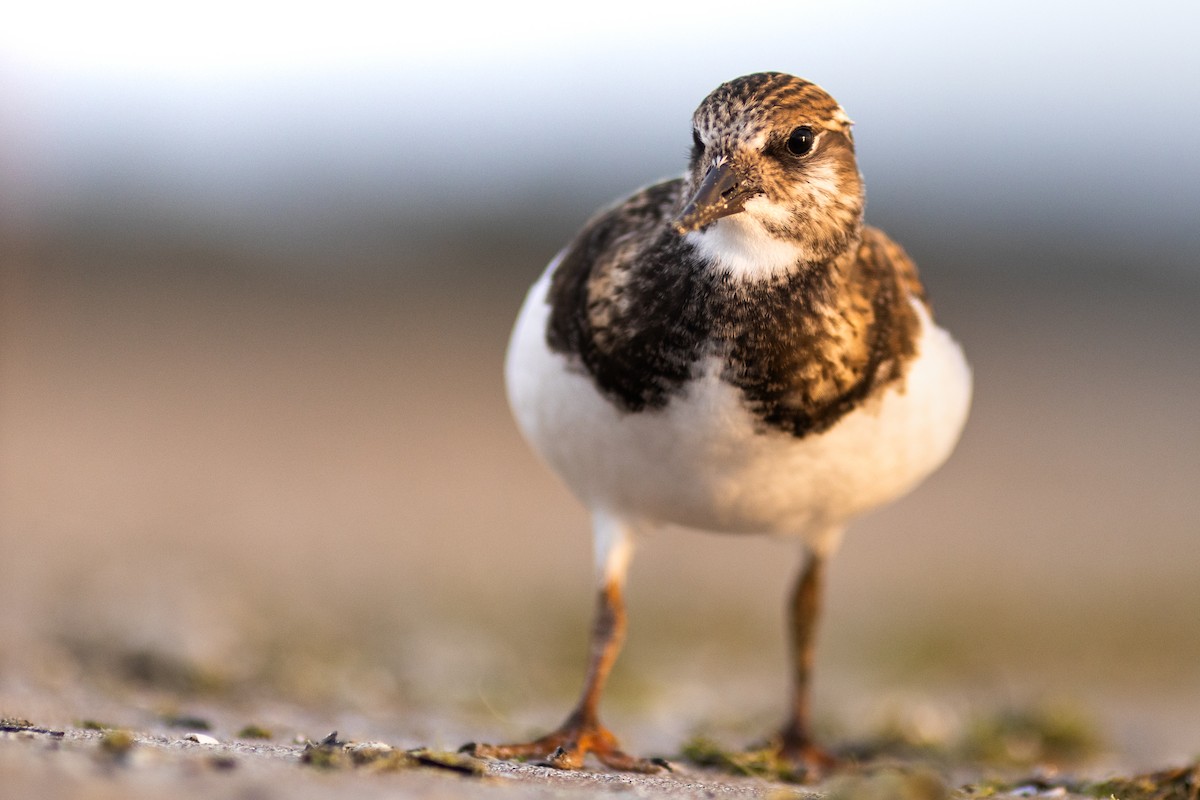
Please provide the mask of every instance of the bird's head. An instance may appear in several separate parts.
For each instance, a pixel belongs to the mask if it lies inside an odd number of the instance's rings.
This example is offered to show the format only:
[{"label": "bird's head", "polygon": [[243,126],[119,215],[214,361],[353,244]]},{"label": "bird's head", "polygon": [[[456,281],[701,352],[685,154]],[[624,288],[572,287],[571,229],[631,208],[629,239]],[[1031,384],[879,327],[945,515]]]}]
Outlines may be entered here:
[{"label": "bird's head", "polygon": [[685,184],[685,204],[674,220],[675,231],[737,268],[739,260],[754,264],[754,271],[775,268],[771,261],[821,263],[837,257],[857,239],[861,229],[864,202],[863,187],[855,160],[850,119],[832,97],[815,84],[787,74],[771,72],[745,76],[719,86],[700,104],[693,116],[693,148]]}]

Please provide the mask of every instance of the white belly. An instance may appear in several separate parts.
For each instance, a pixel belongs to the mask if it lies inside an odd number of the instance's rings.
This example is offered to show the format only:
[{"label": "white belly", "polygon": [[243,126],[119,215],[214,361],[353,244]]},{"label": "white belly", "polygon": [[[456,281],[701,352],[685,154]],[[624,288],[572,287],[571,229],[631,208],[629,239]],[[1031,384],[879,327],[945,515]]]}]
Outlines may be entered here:
[{"label": "white belly", "polygon": [[719,364],[710,362],[703,377],[661,409],[632,413],[621,411],[597,391],[589,376],[546,346],[547,293],[552,266],[528,294],[510,341],[506,364],[506,382],[512,411],[526,439],[589,508],[618,516],[632,523],[673,524],[721,532],[759,532],[800,535],[817,549],[832,546],[845,521],[905,494],[949,457],[965,421],[971,393],[971,373],[959,346],[916,304],[922,325],[916,360],[910,364],[904,381],[865,402],[822,433],[797,438],[778,430],[758,431],[738,389],[719,380]]}]

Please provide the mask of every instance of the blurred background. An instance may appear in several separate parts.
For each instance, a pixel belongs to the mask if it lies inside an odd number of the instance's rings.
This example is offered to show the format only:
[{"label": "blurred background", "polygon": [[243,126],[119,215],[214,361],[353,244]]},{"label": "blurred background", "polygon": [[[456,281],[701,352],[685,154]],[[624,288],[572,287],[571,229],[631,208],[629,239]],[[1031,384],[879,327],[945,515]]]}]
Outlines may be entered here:
[{"label": "blurred background", "polygon": [[[133,726],[169,706],[199,707],[218,720],[332,721],[356,737],[445,744],[519,736],[557,722],[578,689],[592,602],[589,532],[583,511],[527,450],[508,417],[500,374],[506,336],[527,286],[594,209],[639,186],[683,171],[692,109],[721,81],[766,68],[793,72],[823,84],[852,115],[871,220],[903,243],[920,266],[941,321],[963,342],[977,377],[973,418],[951,463],[912,496],[856,525],[834,563],[818,664],[817,711],[835,738],[901,730],[913,738],[948,739],[981,709],[1074,708],[1122,764],[1149,765],[1200,754],[1200,225],[1200,5],[1176,3],[759,3],[745,6],[611,2],[586,12],[513,4],[233,3],[45,2],[6,9],[0,33],[0,711],[63,726],[94,716]],[[782,603],[801,557],[794,543],[671,532],[643,543],[631,575],[629,639],[605,711],[630,748],[670,753],[698,729],[745,743],[778,722],[785,690]]]}]

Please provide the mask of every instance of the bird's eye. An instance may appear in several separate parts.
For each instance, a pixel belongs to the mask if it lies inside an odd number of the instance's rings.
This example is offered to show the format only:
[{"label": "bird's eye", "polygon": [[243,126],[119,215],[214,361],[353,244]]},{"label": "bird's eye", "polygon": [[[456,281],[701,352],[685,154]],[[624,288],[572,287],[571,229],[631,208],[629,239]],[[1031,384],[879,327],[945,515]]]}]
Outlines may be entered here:
[{"label": "bird's eye", "polygon": [[810,151],[815,141],[815,136],[812,129],[807,126],[802,126],[793,130],[786,142],[786,147],[789,153],[796,156],[800,156],[804,155]]}]

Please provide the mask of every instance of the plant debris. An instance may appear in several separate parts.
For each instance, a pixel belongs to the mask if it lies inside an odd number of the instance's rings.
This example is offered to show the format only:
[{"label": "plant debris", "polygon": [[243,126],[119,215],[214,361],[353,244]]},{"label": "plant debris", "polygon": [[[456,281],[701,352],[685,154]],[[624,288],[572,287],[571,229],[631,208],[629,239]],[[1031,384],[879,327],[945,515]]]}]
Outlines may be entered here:
[{"label": "plant debris", "polygon": [[212,725],[207,719],[194,715],[183,713],[172,713],[168,712],[161,715],[160,720],[169,727],[201,731],[208,731],[212,729]]},{"label": "plant debris", "polygon": [[0,719],[0,727],[13,730],[28,729],[34,727],[33,723],[27,719],[16,717],[9,717]]},{"label": "plant debris", "polygon": [[487,761],[464,753],[445,751],[436,751],[425,748],[416,748],[405,753],[420,765],[439,768],[474,776],[482,776],[487,774]]},{"label": "plant debris", "polygon": [[1036,706],[1030,708],[1012,709],[974,720],[968,727],[959,749],[963,757],[983,763],[1010,766],[1031,766],[1037,764],[1078,763],[1099,753],[1101,740],[1093,724],[1076,710],[1059,706]]},{"label": "plant debris", "polygon": [[1085,787],[1085,792],[1090,795],[1103,798],[1116,797],[1126,800],[1200,800],[1200,760],[1188,766],[1159,771],[1129,778],[1114,778]]},{"label": "plant debris", "polygon": [[83,730],[92,730],[97,731],[114,729],[116,726],[94,720],[95,719],[82,719],[76,725]]},{"label": "plant debris", "polygon": [[941,777],[933,771],[922,768],[910,770],[889,767],[862,775],[848,775],[836,778],[829,785],[827,794],[828,800],[947,800],[950,795],[949,789]]},{"label": "plant debris", "polygon": [[959,791],[960,796],[968,798],[985,798],[1000,794],[1047,797],[1066,794],[1090,796],[1107,800],[1200,800],[1200,759],[1191,765],[1128,777],[1114,777],[1098,782],[1087,782],[1057,777],[1035,777],[1013,782],[992,781],[962,787]]},{"label": "plant debris", "polygon": [[257,724],[251,723],[240,729],[237,733],[235,738],[244,739],[268,740],[274,737],[271,730]]},{"label": "plant debris", "polygon": [[100,752],[114,763],[126,763],[131,752],[137,744],[135,735],[127,730],[110,730],[102,736],[99,743]]},{"label": "plant debris", "polygon": [[699,766],[714,767],[738,775],[761,777],[782,782],[797,783],[803,782],[805,775],[788,761],[779,757],[773,748],[760,748],[744,751],[727,750],[708,737],[696,736],[686,741],[682,749],[682,759]]},{"label": "plant debris", "polygon": [[337,731],[334,731],[318,743],[308,742],[300,756],[301,763],[321,769],[337,769],[351,765],[351,760],[345,751],[344,742],[337,740]]},{"label": "plant debris", "polygon": [[65,731],[49,729],[36,725],[32,722],[23,718],[12,717],[0,719],[0,732],[7,733],[15,733],[47,735],[56,738],[61,738],[65,736]]},{"label": "plant debris", "polygon": [[366,767],[373,771],[395,771],[420,767],[436,768],[473,776],[483,776],[487,774],[487,764],[486,760],[460,753],[417,748],[405,751],[400,751],[383,742],[348,743],[337,740],[336,731],[318,743],[309,742],[300,756],[301,763],[323,769],[338,769],[352,767]]}]

